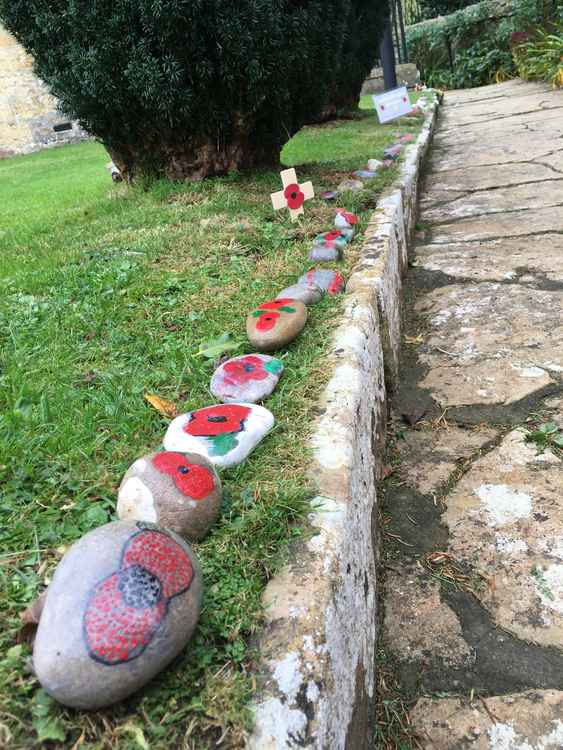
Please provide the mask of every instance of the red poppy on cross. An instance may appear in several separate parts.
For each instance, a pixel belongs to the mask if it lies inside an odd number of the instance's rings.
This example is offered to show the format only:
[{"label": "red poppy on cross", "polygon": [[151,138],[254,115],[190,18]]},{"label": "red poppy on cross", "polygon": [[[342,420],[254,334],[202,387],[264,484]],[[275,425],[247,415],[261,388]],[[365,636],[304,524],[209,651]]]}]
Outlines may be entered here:
[{"label": "red poppy on cross", "polygon": [[288,207],[292,221],[295,221],[299,215],[304,213],[303,205],[304,201],[314,197],[314,189],[311,181],[299,185],[297,178],[296,172],[294,168],[285,170],[280,173],[282,184],[284,189],[271,194],[272,205],[275,210],[279,210]]}]

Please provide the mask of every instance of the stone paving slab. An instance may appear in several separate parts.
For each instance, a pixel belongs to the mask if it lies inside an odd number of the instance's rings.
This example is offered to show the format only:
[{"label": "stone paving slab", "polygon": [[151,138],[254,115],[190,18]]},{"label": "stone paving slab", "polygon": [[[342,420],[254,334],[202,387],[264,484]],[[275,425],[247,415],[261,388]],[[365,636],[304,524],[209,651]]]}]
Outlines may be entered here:
[{"label": "stone paving slab", "polygon": [[484,573],[489,584],[478,589],[478,596],[497,624],[520,638],[544,645],[558,646],[563,644],[563,503],[563,462],[549,450],[540,453],[534,444],[527,443],[522,429],[510,432],[496,449],[476,461],[446,500],[447,509],[443,518],[450,531],[449,550],[457,561],[465,561]]},{"label": "stone paving slab", "polygon": [[490,190],[478,191],[467,194],[463,194],[456,198],[425,210],[425,221],[435,223],[447,223],[457,219],[506,212],[506,207],[510,205],[512,211],[519,211],[527,209],[542,209],[546,207],[558,207],[563,208],[563,174],[561,178],[550,182],[549,191],[539,190],[536,183],[528,183]]},{"label": "stone paving slab", "polygon": [[432,242],[437,244],[446,242],[484,240],[500,237],[528,236],[548,232],[563,232],[563,208],[559,206],[548,206],[529,211],[512,211],[500,212],[492,216],[475,216],[460,220],[454,223],[432,225],[430,230]]},{"label": "stone paving slab", "polygon": [[417,249],[417,267],[432,272],[438,272],[452,278],[470,281],[509,281],[532,285],[540,285],[546,281],[563,284],[563,234],[548,233],[534,238],[521,237],[472,243],[455,243],[440,245],[419,245]]},{"label": "stone paving slab", "polygon": [[[526,183],[538,183],[561,179],[562,174],[550,165],[524,162],[517,163],[476,167],[470,165],[464,168],[439,172],[430,173],[427,178],[424,194],[427,199],[432,199],[434,192],[440,192],[454,191],[465,192],[492,189],[513,186],[519,186]],[[544,189],[549,191],[550,187],[547,184]],[[424,220],[423,214],[420,220]]]},{"label": "stone paving slab", "polygon": [[439,700],[425,699],[420,700],[411,716],[425,750],[560,750],[563,746],[563,692],[555,690],[534,691],[524,693],[470,700],[459,698],[452,698]]},{"label": "stone paving slab", "polygon": [[420,386],[431,390],[442,408],[472,404],[505,404],[512,403],[542,389],[563,371],[563,292],[532,289],[524,286],[483,283],[452,285],[438,288],[421,298],[415,308],[428,319],[430,330],[420,350],[419,361],[429,369]]}]

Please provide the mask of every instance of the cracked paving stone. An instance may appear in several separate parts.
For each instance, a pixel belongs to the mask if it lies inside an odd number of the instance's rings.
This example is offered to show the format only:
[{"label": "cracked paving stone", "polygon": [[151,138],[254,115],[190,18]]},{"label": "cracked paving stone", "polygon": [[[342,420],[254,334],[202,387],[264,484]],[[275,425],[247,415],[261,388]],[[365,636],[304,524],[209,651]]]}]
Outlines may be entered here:
[{"label": "cracked paving stone", "polygon": [[563,174],[560,180],[553,180],[542,183],[532,183],[493,190],[473,192],[467,195],[461,196],[442,205],[428,208],[424,211],[424,221],[434,223],[438,222],[447,223],[455,219],[506,212],[506,206],[510,206],[511,211],[552,207],[559,207],[559,211],[563,205]]},{"label": "cracked paving stone", "polygon": [[418,566],[401,572],[388,572],[386,584],[385,614],[383,628],[383,641],[387,651],[399,661],[422,661],[439,659],[444,667],[462,668],[471,666],[475,660],[474,650],[464,640],[460,623],[453,611],[440,598],[439,584],[424,573]]},{"label": "cracked paving stone", "polygon": [[452,285],[436,289],[420,298],[416,305],[417,311],[429,318],[430,330],[425,342],[418,350],[418,359],[429,370],[419,387],[429,389],[442,407],[475,405],[510,404],[537,392],[553,382],[550,373],[561,374],[563,362],[562,293],[491,283],[478,284]]},{"label": "cracked paving stone", "polygon": [[468,459],[487,443],[496,437],[497,431],[481,426],[470,429],[463,429],[450,424],[447,428],[409,430],[404,433],[404,438],[398,441],[397,449],[401,458],[400,474],[407,484],[413,487],[421,494],[430,494],[448,481],[459,460]]},{"label": "cracked paving stone", "polygon": [[545,400],[543,405],[550,410],[546,421],[553,421],[562,432],[563,430],[563,397],[553,397]]},{"label": "cracked paving stone", "polygon": [[476,461],[445,501],[446,509],[442,519],[450,531],[449,551],[454,557],[475,567],[491,582],[477,591],[478,597],[498,625],[520,638],[540,645],[561,647],[563,643],[563,527],[563,462],[549,450],[540,453],[534,444],[526,442],[524,431],[518,429],[510,432],[498,447]]},{"label": "cracked paving stone", "polygon": [[520,276],[533,275],[532,285],[547,280],[553,282],[563,282],[563,235],[552,233],[536,238],[523,237],[494,240],[472,245],[461,243],[455,243],[440,245],[421,245],[416,248],[417,267],[428,271],[440,272],[452,278],[457,278],[469,281],[518,281]]},{"label": "cracked paving stone", "polygon": [[[486,216],[469,217],[455,222],[431,226],[431,242],[436,244],[463,241],[467,242],[495,238],[537,235],[546,232],[563,232],[563,207],[554,206],[536,209],[532,211],[513,211],[501,212]],[[529,241],[542,241],[537,237]]]},{"label": "cracked paving stone", "polygon": [[510,139],[503,143],[501,147],[494,150],[483,149],[483,144],[477,140],[465,142],[447,149],[447,155],[443,155],[440,151],[435,151],[429,165],[430,171],[434,173],[463,167],[469,163],[473,166],[485,166],[493,164],[531,162],[546,162],[550,164],[554,161],[553,157],[562,148],[553,142],[553,137],[551,133],[549,140],[542,138],[535,138],[533,142],[530,137],[530,133],[523,130],[518,134],[512,134]]},{"label": "cracked paving stone", "polygon": [[[444,192],[455,191],[459,192],[478,191],[511,186],[517,186],[527,183],[535,183],[546,181],[561,180],[563,175],[551,166],[541,163],[531,163],[524,162],[496,165],[490,165],[478,167],[470,166],[448,171],[431,173],[426,177],[424,195],[426,199],[430,199],[435,195],[439,198]],[[424,212],[420,218],[425,221]]]},{"label": "cracked paving stone", "polygon": [[497,99],[481,102],[468,102],[462,107],[448,107],[443,111],[442,122],[445,128],[454,126],[461,127],[469,125],[481,126],[488,121],[503,118],[509,119],[517,115],[523,115],[536,111],[539,118],[546,111],[563,108],[563,91],[550,92],[541,90],[526,96],[508,96]]},{"label": "cracked paving stone", "polygon": [[461,698],[434,699],[424,698],[419,700],[411,714],[413,725],[425,750],[561,750],[563,743],[563,692],[555,690],[533,691],[472,700]]}]

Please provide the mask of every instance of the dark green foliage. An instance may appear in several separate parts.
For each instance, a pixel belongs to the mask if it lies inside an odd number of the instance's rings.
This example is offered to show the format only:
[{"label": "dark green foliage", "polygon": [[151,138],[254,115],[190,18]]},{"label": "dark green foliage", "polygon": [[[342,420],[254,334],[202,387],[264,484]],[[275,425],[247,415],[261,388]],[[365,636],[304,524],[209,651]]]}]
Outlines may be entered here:
[{"label": "dark green foliage", "polygon": [[424,82],[432,86],[450,88],[459,88],[483,85],[516,76],[517,72],[511,49],[514,34],[527,31],[535,25],[547,23],[555,11],[555,4],[550,0],[514,0],[511,15],[498,14],[498,4],[493,0],[485,1],[431,22],[412,27],[406,32],[410,59],[417,64]]},{"label": "dark green foliage", "polygon": [[128,177],[140,173],[164,174],[173,178],[200,177],[277,161],[281,147],[302,125],[314,119],[336,96],[339,83],[345,83],[356,93],[376,56],[388,0],[85,0],[0,0],[0,19],[34,57],[37,72],[60,101],[62,109],[102,141]]},{"label": "dark green foliage", "polygon": [[430,19],[442,15],[447,15],[453,13],[470,5],[475,4],[475,0],[422,0],[421,5],[421,14],[423,19]]}]

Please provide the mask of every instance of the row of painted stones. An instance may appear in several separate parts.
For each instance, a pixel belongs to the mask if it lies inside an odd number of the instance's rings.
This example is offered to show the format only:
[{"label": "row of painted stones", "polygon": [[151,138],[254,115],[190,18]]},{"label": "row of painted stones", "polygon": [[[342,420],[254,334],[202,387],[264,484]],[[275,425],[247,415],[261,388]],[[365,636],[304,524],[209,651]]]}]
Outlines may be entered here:
[{"label": "row of painted stones", "polygon": [[[344,290],[344,278],[333,269],[313,268],[273,299],[256,307],[247,317],[247,335],[256,352],[227,360],[218,367],[211,378],[211,393],[222,402],[178,416],[170,424],[163,441],[164,449],[139,458],[126,473],[119,487],[117,509],[120,520],[95,529],[73,545],[58,565],[44,601],[34,647],[33,666],[44,689],[62,704],[90,711],[123,700],[151,680],[177,656],[192,636],[202,606],[202,580],[199,564],[188,542],[202,540],[220,513],[223,488],[216,468],[240,464],[272,429],[275,416],[259,404],[273,392],[284,370],[281,360],[266,353],[285,347],[302,331],[308,319],[307,307],[320,301],[324,294],[335,295]],[[310,256],[322,261],[337,259],[353,236],[357,218],[352,214],[337,208],[334,229],[316,237]],[[367,180],[399,154],[400,144],[394,146],[381,164],[371,160],[360,177]],[[349,190],[351,185],[340,185],[339,191]]]},{"label": "row of painted stones", "polygon": [[188,642],[196,626],[202,603],[202,580],[198,562],[188,542],[202,539],[219,515],[223,490],[216,468],[240,464],[274,426],[274,418],[270,411],[256,403],[271,395],[284,369],[281,360],[263,353],[283,347],[299,334],[307,322],[307,306],[318,302],[325,293],[336,294],[344,290],[344,280],[338,272],[326,269],[312,269],[274,299],[257,307],[247,318],[247,334],[257,353],[234,358],[220,365],[212,376],[211,391],[222,402],[181,415],[172,421],[163,440],[164,449],[137,459],[123,477],[118,494],[117,511],[120,519],[90,532],[72,546],[59,563],[45,598],[34,646],[33,668],[44,689],[62,704],[89,711],[119,702],[143,686],[172,661]]}]

